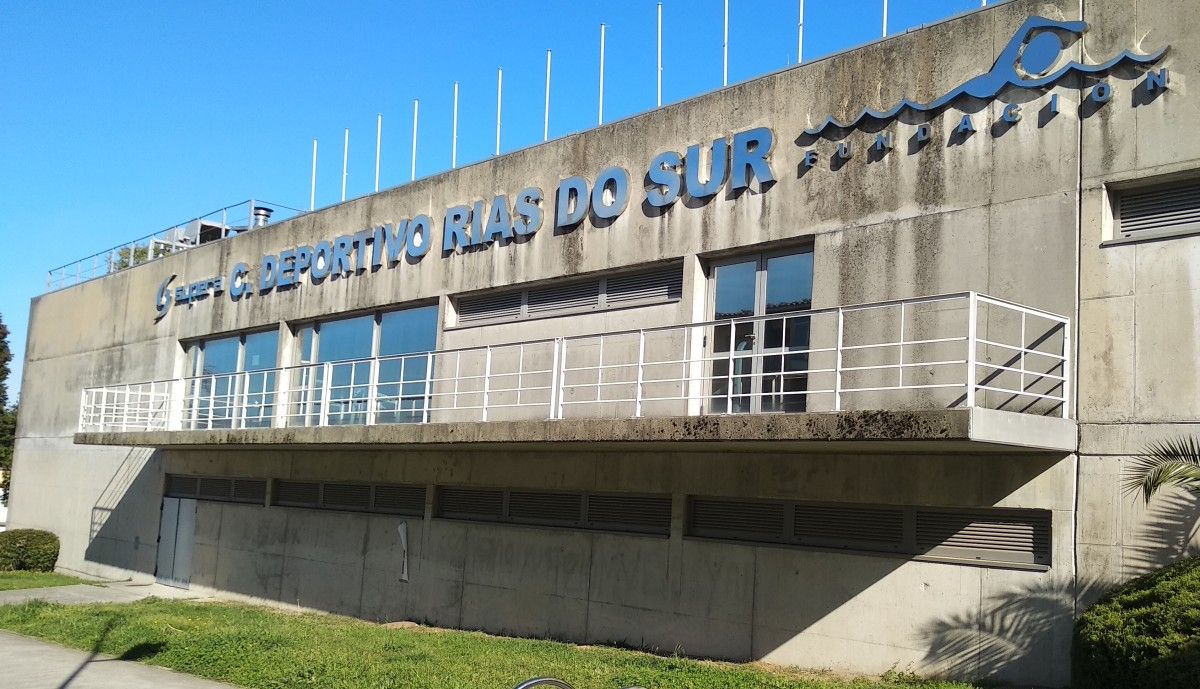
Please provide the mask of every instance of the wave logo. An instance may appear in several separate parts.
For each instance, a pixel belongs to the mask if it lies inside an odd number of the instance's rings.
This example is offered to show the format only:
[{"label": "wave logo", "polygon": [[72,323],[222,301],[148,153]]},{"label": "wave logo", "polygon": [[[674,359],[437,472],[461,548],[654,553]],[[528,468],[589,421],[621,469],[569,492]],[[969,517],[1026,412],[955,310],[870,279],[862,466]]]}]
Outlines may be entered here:
[{"label": "wave logo", "polygon": [[923,113],[939,110],[963,96],[985,99],[995,98],[1004,89],[1010,87],[1033,89],[1047,86],[1070,74],[1096,75],[1103,74],[1123,64],[1149,65],[1158,61],[1167,52],[1168,46],[1147,55],[1126,50],[1101,64],[1086,64],[1072,60],[1057,69],[1052,69],[1059,61],[1064,48],[1087,31],[1088,23],[1081,21],[1056,21],[1038,15],[1027,19],[1010,40],[987,73],[973,78],[931,102],[921,103],[906,98],[887,110],[863,109],[858,115],[844,122],[830,117],[818,126],[804,130],[806,135],[819,136],[829,129],[853,129],[866,120],[889,120],[905,112]]},{"label": "wave logo", "polygon": [[172,303],[172,292],[170,288],[170,283],[175,279],[176,275],[172,274],[161,283],[156,294],[155,304],[156,308],[156,321],[161,319],[166,315],[170,308]]}]

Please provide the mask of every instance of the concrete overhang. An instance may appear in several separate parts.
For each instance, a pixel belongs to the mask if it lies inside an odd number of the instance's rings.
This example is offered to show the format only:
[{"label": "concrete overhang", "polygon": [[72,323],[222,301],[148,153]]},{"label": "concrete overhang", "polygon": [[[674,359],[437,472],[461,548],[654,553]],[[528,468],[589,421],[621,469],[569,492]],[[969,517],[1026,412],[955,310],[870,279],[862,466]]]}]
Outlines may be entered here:
[{"label": "concrete overhang", "polygon": [[579,419],[469,423],[450,423],[180,431],[82,432],[75,435],[75,444],[172,448],[313,449],[317,448],[478,449],[496,448],[542,450],[565,448],[637,450],[779,452],[998,453],[1031,452],[1074,453],[1077,447],[1077,432],[1074,420],[978,408],[914,411],[864,411],[614,419]]}]

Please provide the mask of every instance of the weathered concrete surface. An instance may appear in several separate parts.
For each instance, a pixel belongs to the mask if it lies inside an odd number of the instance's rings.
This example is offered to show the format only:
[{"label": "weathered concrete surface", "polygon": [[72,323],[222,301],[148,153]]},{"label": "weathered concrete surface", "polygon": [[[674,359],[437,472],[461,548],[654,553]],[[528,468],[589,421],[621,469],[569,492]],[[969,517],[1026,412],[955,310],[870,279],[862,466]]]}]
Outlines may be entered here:
[{"label": "weathered concrete surface", "polygon": [[186,590],[155,584],[117,583],[83,584],[66,586],[16,590],[0,592],[0,605],[18,604],[34,600],[40,600],[52,603],[65,604],[123,603],[132,602],[150,597],[178,599],[183,598],[191,599],[201,597]]},{"label": "weathered concrete surface", "polygon": [[716,446],[735,451],[818,451],[984,452],[1043,451],[1073,452],[1076,447],[1076,428],[1072,420],[977,408],[919,411],[878,411],[621,419],[586,419],[443,424],[411,424],[304,428],[128,432],[88,432],[75,434],[75,444],[160,448],[253,447],[297,448],[373,446],[395,448],[437,447],[447,450],[480,445],[553,449],[576,448],[610,449],[627,444],[654,446],[667,443],[674,450],[711,450]]},{"label": "weathered concrete surface", "polygon": [[0,631],[0,667],[4,668],[0,684],[15,689],[141,689],[234,689],[232,685],[202,679],[163,668],[149,666],[100,654],[65,648],[51,643],[7,632]]}]

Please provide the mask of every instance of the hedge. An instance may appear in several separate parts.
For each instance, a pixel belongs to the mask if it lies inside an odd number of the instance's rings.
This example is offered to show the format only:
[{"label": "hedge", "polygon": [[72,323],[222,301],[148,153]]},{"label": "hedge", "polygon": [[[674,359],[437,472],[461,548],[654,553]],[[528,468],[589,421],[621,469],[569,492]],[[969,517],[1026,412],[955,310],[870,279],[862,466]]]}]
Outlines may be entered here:
[{"label": "hedge", "polygon": [[53,571],[59,552],[59,538],[54,534],[46,531],[31,529],[16,529],[0,533],[0,571],[24,570],[29,571]]},{"label": "hedge", "polygon": [[1152,574],[1132,580],[1104,596],[1097,604],[1082,614],[1076,623],[1073,650],[1073,687],[1094,689],[1120,688],[1193,689],[1200,685],[1200,557],[1183,560]]}]

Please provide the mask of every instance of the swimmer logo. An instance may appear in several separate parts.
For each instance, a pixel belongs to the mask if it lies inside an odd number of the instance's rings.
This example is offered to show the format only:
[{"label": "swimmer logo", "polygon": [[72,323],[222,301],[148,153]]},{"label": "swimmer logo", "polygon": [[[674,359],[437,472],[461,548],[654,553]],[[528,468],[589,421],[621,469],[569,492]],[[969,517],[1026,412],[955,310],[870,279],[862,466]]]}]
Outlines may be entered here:
[{"label": "swimmer logo", "polygon": [[855,117],[843,123],[831,116],[818,126],[804,130],[806,135],[819,136],[827,129],[853,129],[866,120],[889,120],[906,111],[917,112],[937,111],[964,95],[982,99],[995,98],[1005,87],[1028,88],[1040,88],[1054,83],[1068,74],[1099,74],[1104,73],[1125,62],[1146,65],[1156,62],[1167,52],[1168,46],[1147,55],[1125,50],[1101,64],[1089,65],[1073,60],[1056,70],[1050,71],[1065,48],[1060,33],[1077,39],[1089,27],[1084,21],[1057,21],[1034,15],[1024,22],[995,61],[990,71],[966,82],[940,97],[928,103],[915,102],[906,98],[888,110],[881,111],[865,108]]}]

